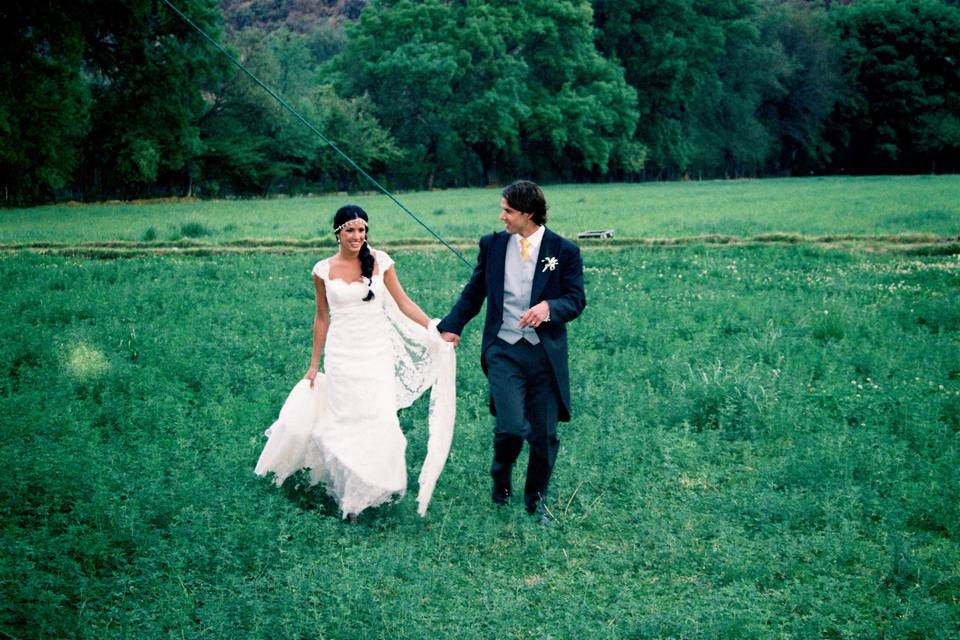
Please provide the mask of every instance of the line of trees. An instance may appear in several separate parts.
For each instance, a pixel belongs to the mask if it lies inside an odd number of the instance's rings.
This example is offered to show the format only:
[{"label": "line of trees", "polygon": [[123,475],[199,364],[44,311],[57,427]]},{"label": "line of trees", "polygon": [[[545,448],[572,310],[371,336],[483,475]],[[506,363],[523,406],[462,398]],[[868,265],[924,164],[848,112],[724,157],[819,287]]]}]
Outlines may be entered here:
[{"label": "line of trees", "polygon": [[[333,0],[329,2],[178,0],[175,4],[365,168],[395,188],[426,188],[485,184],[522,175],[545,181],[628,180],[857,173],[956,171],[960,166],[960,6],[947,0],[860,0],[843,2],[786,0]],[[7,206],[69,198],[90,199],[172,195],[257,195],[351,189],[361,183],[335,154],[158,0],[8,0],[0,10],[0,180]]]}]

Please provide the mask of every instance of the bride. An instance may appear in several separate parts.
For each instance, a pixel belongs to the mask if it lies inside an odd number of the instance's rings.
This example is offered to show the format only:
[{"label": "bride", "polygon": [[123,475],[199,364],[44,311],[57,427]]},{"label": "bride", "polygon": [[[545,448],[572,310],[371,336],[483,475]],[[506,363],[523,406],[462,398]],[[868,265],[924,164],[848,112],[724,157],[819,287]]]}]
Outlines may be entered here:
[{"label": "bride", "polygon": [[[367,243],[368,215],[357,205],[347,205],[337,210],[333,224],[339,247],[338,253],[317,263],[312,270],[317,299],[310,366],[281,409],[279,418],[266,432],[268,439],[254,471],[262,476],[272,473],[278,487],[290,475],[303,468],[310,469],[310,484],[324,483],[328,493],[337,500],[342,516],[353,521],[361,511],[405,494],[407,483],[405,455],[406,440],[399,426],[396,409],[408,406],[431,386],[428,455],[420,475],[419,514],[424,515],[435,483],[449,451],[455,408],[455,358],[452,347],[441,339],[433,321],[404,293],[391,258],[384,252],[370,249]],[[317,371],[323,353],[324,373]]]}]

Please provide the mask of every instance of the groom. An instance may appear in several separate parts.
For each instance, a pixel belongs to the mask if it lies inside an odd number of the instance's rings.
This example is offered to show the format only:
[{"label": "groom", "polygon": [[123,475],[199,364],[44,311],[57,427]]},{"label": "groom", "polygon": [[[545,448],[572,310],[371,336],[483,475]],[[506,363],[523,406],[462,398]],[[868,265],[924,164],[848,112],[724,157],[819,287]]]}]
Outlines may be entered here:
[{"label": "groom", "polygon": [[481,350],[481,364],[489,382],[491,412],[495,417],[492,470],[492,500],[499,505],[505,504],[512,492],[511,471],[525,440],[529,445],[529,459],[523,499],[528,513],[546,518],[543,503],[558,450],[557,421],[570,421],[570,402],[566,323],[576,318],[586,305],[579,247],[546,228],[547,208],[543,190],[533,182],[519,181],[503,189],[499,219],[504,223],[504,231],[487,235],[480,239],[477,266],[450,313],[437,326],[444,339],[457,345],[463,328],[479,311],[485,299],[487,303]]}]

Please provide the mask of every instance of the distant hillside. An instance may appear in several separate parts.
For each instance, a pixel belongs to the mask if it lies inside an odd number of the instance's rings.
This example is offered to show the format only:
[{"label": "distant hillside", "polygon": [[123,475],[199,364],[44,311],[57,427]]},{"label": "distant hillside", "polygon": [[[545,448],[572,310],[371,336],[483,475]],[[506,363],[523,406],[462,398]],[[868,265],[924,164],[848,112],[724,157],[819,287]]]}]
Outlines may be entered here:
[{"label": "distant hillside", "polygon": [[305,33],[313,32],[319,23],[339,23],[356,20],[367,3],[367,0],[221,0],[220,7],[228,30],[237,31],[250,27],[257,27],[269,32],[282,26],[294,32]]}]

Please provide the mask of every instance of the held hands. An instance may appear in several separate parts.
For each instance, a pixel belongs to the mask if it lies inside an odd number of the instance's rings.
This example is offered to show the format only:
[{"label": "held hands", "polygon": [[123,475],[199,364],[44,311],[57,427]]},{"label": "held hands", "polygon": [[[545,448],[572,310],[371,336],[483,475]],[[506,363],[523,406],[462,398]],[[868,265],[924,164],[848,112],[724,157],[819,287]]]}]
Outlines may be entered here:
[{"label": "held hands", "polygon": [[449,332],[444,331],[440,333],[442,339],[449,343],[452,343],[454,347],[458,346],[460,342],[460,336],[456,334]]},{"label": "held hands", "polygon": [[550,320],[550,310],[547,301],[542,301],[527,310],[521,317],[518,324],[519,328],[530,327],[537,328],[541,324]]}]

